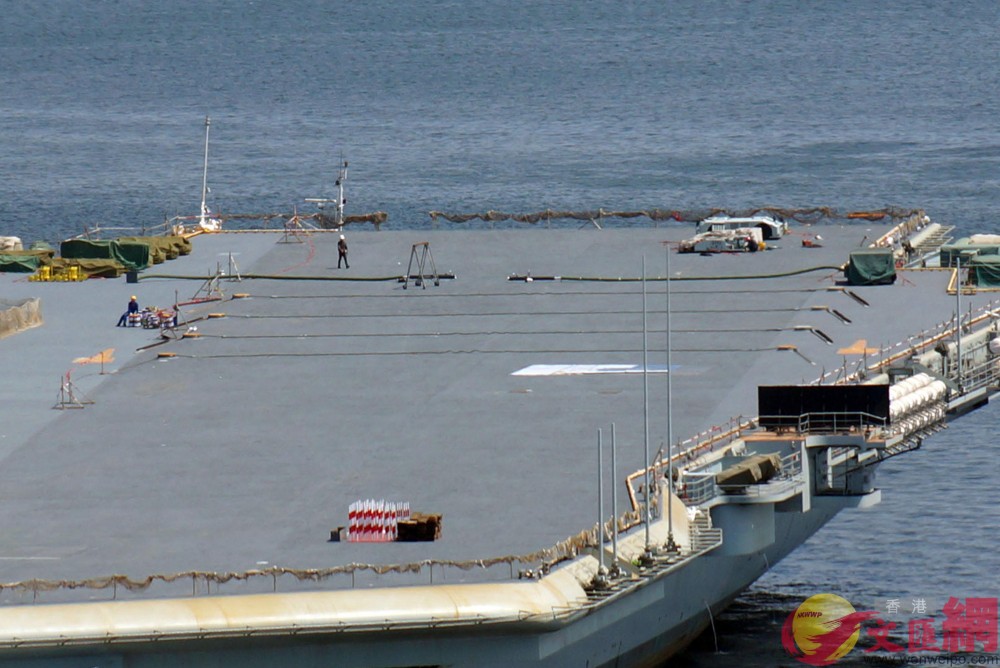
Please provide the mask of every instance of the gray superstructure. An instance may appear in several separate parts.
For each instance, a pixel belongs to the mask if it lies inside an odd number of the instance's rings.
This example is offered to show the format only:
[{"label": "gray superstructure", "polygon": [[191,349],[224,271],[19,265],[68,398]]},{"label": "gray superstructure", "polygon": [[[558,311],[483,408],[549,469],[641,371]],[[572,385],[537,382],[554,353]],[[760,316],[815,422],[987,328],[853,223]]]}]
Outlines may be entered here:
[{"label": "gray superstructure", "polygon": [[[619,578],[593,590],[598,554],[581,533],[597,523],[596,432],[615,426],[619,477],[612,486],[622,512],[644,498],[643,384],[648,382],[650,451],[660,455],[652,477],[663,494],[666,423],[666,246],[690,235],[690,228],[348,231],[351,269],[336,270],[336,233],[224,233],[196,236],[193,254],[143,272],[139,284],[97,279],[78,284],[34,283],[12,274],[0,277],[5,299],[39,298],[45,325],[0,340],[5,369],[0,386],[7,416],[0,430],[3,511],[0,527],[0,607],[0,661],[87,657],[90,665],[218,665],[478,665],[642,665],[682,649],[736,595],[845,507],[878,503],[873,467],[882,458],[916,446],[952,413],[986,400],[995,374],[990,318],[972,321],[989,303],[989,293],[960,296],[971,338],[965,349],[967,382],[958,382],[950,335],[956,304],[949,271],[905,271],[894,285],[844,288],[838,267],[860,244],[895,235],[887,224],[811,226],[805,246],[795,230],[756,253],[670,256],[672,431],[679,489],[672,505],[680,553],[661,553],[668,523],[659,497],[648,546],[641,522],[622,534]],[[908,413],[923,418],[867,433],[864,424],[770,434],[754,428],[758,386],[844,382],[861,372],[886,384],[925,370],[949,390]],[[367,498],[407,501],[417,511],[443,515],[442,539],[423,543],[327,542],[354,500]],[[717,488],[714,475],[746,455],[778,452],[782,469],[774,480],[742,491]],[[145,305],[210,300],[181,306],[181,325],[169,333],[112,326],[132,293]],[[75,411],[52,408],[69,369],[75,390],[92,402]],[[409,260],[429,247],[439,277],[417,280]],[[643,374],[642,258],[647,266],[646,309],[649,373]],[[112,346],[115,359],[104,370],[72,362]],[[859,355],[838,352],[863,339]]]}]

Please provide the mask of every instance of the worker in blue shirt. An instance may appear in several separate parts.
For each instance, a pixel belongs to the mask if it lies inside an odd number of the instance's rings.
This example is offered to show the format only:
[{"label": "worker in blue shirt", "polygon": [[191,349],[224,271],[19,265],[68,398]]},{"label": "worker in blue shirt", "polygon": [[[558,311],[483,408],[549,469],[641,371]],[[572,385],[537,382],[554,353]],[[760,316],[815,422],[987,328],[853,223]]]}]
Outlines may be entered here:
[{"label": "worker in blue shirt", "polygon": [[121,316],[117,324],[118,327],[122,327],[127,326],[128,316],[139,312],[139,305],[136,296],[132,296],[128,304],[127,309]]}]

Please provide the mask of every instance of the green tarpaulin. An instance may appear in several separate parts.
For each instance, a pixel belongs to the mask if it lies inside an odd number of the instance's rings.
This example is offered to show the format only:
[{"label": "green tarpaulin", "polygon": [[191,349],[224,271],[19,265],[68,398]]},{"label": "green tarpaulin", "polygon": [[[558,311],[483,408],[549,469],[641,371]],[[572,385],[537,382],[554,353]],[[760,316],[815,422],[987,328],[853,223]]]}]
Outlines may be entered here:
[{"label": "green tarpaulin", "polygon": [[1000,287],[1000,255],[981,255],[970,258],[969,265],[969,280],[976,285],[982,287]]},{"label": "green tarpaulin", "polygon": [[191,244],[189,240],[180,236],[138,236],[134,237],[121,237],[117,240],[121,243],[140,243],[148,245],[151,249],[152,259],[154,263],[175,259],[181,255],[188,255],[191,251]]},{"label": "green tarpaulin", "polygon": [[94,241],[82,239],[73,239],[62,242],[60,252],[61,257],[68,259],[100,259],[113,260],[119,263],[129,270],[139,270],[147,268],[150,264],[150,246],[143,243],[123,243],[116,241]]},{"label": "green tarpaulin", "polygon": [[50,264],[54,252],[50,249],[39,249],[37,250],[7,251],[0,254],[0,272],[9,272],[32,273],[36,271],[40,265]]},{"label": "green tarpaulin", "polygon": [[0,272],[32,273],[36,271],[40,263],[40,258],[36,255],[27,255],[21,254],[17,255],[6,253],[0,253]]},{"label": "green tarpaulin", "polygon": [[852,252],[845,273],[849,285],[881,285],[894,283],[896,279],[895,263],[892,249],[866,249]]}]

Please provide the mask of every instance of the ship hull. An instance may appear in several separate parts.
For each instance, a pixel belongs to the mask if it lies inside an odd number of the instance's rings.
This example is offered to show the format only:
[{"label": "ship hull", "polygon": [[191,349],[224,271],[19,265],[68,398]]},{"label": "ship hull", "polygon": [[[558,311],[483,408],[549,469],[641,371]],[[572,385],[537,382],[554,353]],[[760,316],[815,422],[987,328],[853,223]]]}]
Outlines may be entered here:
[{"label": "ship hull", "polygon": [[277,665],[358,667],[441,666],[478,668],[508,666],[658,666],[682,650],[711,625],[710,615],[718,614],[759,577],[829,521],[840,508],[835,503],[801,512],[779,512],[775,514],[775,542],[763,551],[745,555],[707,554],[641,587],[546,632],[526,633],[522,626],[508,629],[496,626],[361,633],[286,634],[279,637],[191,638],[125,646],[105,645],[98,651],[91,647],[38,649],[35,653],[0,658],[3,665],[55,668],[79,665],[81,659],[101,668],[129,667],[153,668],[181,665],[195,667],[237,666],[251,668]]}]

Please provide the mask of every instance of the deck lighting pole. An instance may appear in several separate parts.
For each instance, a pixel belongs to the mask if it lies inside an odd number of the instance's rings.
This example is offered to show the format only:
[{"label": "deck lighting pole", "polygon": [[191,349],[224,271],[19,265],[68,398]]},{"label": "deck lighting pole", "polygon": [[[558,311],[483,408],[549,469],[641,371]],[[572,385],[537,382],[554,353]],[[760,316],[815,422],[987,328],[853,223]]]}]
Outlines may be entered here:
[{"label": "deck lighting pole", "polygon": [[650,540],[650,524],[651,520],[650,509],[649,443],[648,360],[647,331],[646,282],[646,275],[645,256],[642,255],[642,306],[643,378],[643,408],[644,430],[644,475],[645,519],[645,552],[643,556],[645,562],[652,562],[652,554]]},{"label": "deck lighting pole", "polygon": [[592,579],[590,586],[596,590],[608,589],[608,570],[605,565],[604,540],[603,471],[603,450],[602,429],[598,428],[597,433],[597,448],[598,460],[597,464],[598,484],[598,520],[595,535],[595,548],[598,553],[599,567]]},{"label": "deck lighting pole", "polygon": [[672,456],[672,399],[671,395],[672,379],[671,353],[672,349],[671,332],[671,294],[670,247],[666,246],[666,294],[667,380],[666,394],[667,410],[667,458],[668,462],[667,499],[668,535],[665,548],[668,552],[679,553],[679,548],[674,539],[672,513],[672,502],[674,491]]},{"label": "deck lighting pole", "polygon": [[613,524],[612,535],[613,557],[612,572],[615,576],[619,574],[618,559],[618,512],[616,488],[617,476],[616,435],[614,422],[611,425],[611,457],[612,479],[612,506]]},{"label": "deck lighting pole", "polygon": [[606,575],[607,571],[605,564],[604,545],[604,513],[603,466],[603,450],[602,429],[599,428],[597,445],[598,463],[597,471],[598,475],[598,520],[596,536],[599,555],[599,568],[597,576],[598,580]]}]

